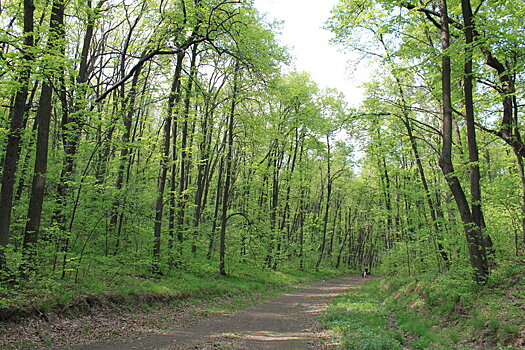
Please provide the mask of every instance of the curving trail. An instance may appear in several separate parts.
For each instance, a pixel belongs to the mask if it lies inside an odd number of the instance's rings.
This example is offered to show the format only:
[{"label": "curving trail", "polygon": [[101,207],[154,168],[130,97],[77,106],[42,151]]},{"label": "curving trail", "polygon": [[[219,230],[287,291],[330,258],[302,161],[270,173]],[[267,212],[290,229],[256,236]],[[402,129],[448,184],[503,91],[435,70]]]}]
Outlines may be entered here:
[{"label": "curving trail", "polygon": [[298,289],[244,310],[227,315],[215,316],[190,325],[180,326],[162,335],[149,335],[145,334],[135,340],[123,343],[97,343],[73,348],[80,350],[119,350],[142,349],[316,349],[326,349],[330,348],[328,336],[321,331],[317,324],[317,318],[332,298],[362,281],[361,277],[351,276],[344,278],[321,282],[311,286]]}]

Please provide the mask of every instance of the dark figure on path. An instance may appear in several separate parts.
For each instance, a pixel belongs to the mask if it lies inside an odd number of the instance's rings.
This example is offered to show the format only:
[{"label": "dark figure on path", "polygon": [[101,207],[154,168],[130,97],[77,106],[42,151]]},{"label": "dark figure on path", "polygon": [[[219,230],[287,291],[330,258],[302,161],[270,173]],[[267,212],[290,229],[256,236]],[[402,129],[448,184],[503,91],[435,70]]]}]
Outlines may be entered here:
[{"label": "dark figure on path", "polygon": [[362,274],[363,279],[365,277],[366,277],[370,276],[370,272],[368,268],[365,268]]}]

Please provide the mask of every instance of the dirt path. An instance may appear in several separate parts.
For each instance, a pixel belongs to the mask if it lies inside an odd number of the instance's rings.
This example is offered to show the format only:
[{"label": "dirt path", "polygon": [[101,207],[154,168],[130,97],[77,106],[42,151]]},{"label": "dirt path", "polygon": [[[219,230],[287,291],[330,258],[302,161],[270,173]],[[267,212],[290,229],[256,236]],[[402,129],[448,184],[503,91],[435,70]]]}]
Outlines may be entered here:
[{"label": "dirt path", "polygon": [[346,278],[322,282],[311,286],[293,291],[245,310],[226,315],[221,315],[202,320],[194,324],[180,326],[163,334],[141,334],[136,340],[120,343],[98,343],[76,347],[77,350],[118,350],[141,349],[315,349],[325,349],[329,347],[327,336],[320,331],[317,321],[319,314],[333,297],[361,281],[359,277],[353,276]]}]

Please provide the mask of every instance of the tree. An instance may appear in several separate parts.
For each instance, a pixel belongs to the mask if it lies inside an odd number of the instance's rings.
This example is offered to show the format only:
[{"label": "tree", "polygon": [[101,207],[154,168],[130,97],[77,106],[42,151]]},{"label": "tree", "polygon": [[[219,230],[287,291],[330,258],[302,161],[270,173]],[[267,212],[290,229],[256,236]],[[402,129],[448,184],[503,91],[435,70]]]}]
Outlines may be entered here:
[{"label": "tree", "polygon": [[[375,55],[389,64],[398,89],[400,100],[397,104],[387,100],[390,105],[401,106],[401,117],[407,131],[422,183],[425,190],[432,221],[436,230],[440,230],[438,224],[443,218],[433,203],[411,124],[416,123],[435,132],[438,128],[421,119],[423,115],[433,113],[421,101],[416,108],[406,101],[405,89],[411,93],[418,87],[409,82],[400,80],[400,72],[407,74],[423,86],[427,86],[433,100],[438,92],[442,94],[440,111],[443,115],[440,125],[443,144],[440,154],[440,164],[457,206],[464,228],[471,263],[476,280],[481,283],[485,280],[489,272],[489,257],[492,250],[492,240],[487,232],[482,207],[480,162],[475,126],[479,125],[474,107],[474,94],[478,92],[473,83],[476,77],[474,70],[474,42],[479,34],[474,23],[474,14],[469,1],[456,2],[462,10],[463,24],[458,20],[456,15],[442,14],[447,4],[440,1],[439,9],[432,3],[422,6],[416,6],[408,2],[399,3],[390,1],[367,2],[350,1],[342,3],[336,8],[330,26],[337,35],[336,40],[348,46],[354,47],[364,53]],[[468,169],[470,186],[470,190],[466,193],[454,164],[454,153],[453,127],[457,125],[456,134],[462,137],[461,124],[454,119],[454,113],[465,118],[468,164],[460,169]],[[442,85],[438,87],[431,75],[436,73],[434,68],[428,64],[438,49],[434,39],[437,35],[441,36],[442,43],[441,52],[446,58],[442,63]],[[480,41],[481,52],[486,58],[493,57],[490,46]],[[461,78],[464,82],[460,83],[457,75],[456,62],[462,62]],[[438,239],[438,248],[444,260],[448,263],[442,245]],[[374,39],[381,46],[372,46],[363,37]],[[351,30],[358,28],[361,41],[353,40],[356,36]],[[465,38],[463,46],[457,41],[458,31]],[[463,104],[466,113],[457,112],[461,108],[454,108],[454,104]],[[401,18],[391,11],[396,7],[404,14]],[[462,95],[458,94],[454,88],[456,83],[462,87]],[[406,65],[409,58],[421,64],[417,65]],[[411,117],[410,113],[415,114],[418,118]],[[481,11],[481,4],[475,12]],[[427,48],[422,48],[421,44],[426,44]],[[458,153],[459,157],[463,158],[463,153]],[[418,66],[418,72],[412,68]],[[470,192],[470,204],[467,197]]]},{"label": "tree", "polygon": [[[38,133],[36,145],[36,152],[33,179],[29,204],[28,214],[28,218],[24,232],[23,248],[30,267],[33,263],[35,246],[39,235],[43,201],[46,182],[46,178],[48,159],[48,148],[49,132],[52,110],[52,93],[53,87],[57,90],[56,77],[65,71],[59,68],[48,73],[47,80],[43,82],[40,97],[36,118],[38,125]],[[62,0],[58,0],[53,2],[50,20],[50,31],[48,41],[47,48],[52,60],[58,61],[58,66],[61,67],[64,61],[63,57],[65,48],[65,42],[64,17],[65,5]],[[47,62],[51,65],[55,62]]]},{"label": "tree", "polygon": [[10,122],[10,126],[7,143],[5,150],[0,195],[0,270],[5,270],[6,263],[5,252],[8,243],[11,218],[13,195],[15,179],[20,152],[20,143],[26,116],[26,101],[28,96],[30,77],[33,69],[34,25],[34,13],[35,7],[32,0],[24,0],[23,5],[23,44],[24,52],[21,58],[18,75],[16,93],[15,93],[13,106],[10,110],[8,119]]}]

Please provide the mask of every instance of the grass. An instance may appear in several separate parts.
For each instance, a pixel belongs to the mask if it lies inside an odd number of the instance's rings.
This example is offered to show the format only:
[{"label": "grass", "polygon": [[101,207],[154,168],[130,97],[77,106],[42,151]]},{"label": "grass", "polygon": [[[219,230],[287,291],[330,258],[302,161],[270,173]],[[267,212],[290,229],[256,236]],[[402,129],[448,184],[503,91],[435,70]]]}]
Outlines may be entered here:
[{"label": "grass", "polygon": [[354,287],[342,295],[334,299],[323,318],[323,323],[341,335],[342,345],[343,349],[376,350],[391,350],[402,349],[402,336],[397,330],[390,328],[390,322],[389,315],[385,307],[377,297],[378,284],[378,280],[372,280],[367,283],[360,285]]},{"label": "grass", "polygon": [[456,276],[439,275],[405,279],[374,279],[357,286],[333,301],[323,320],[325,325],[341,335],[342,348],[347,349],[437,349],[447,350],[472,349],[523,349],[525,345],[525,292],[524,294],[525,268],[518,271],[502,270],[494,272],[488,284],[482,287]]},{"label": "grass", "polygon": [[190,305],[208,301],[216,301],[205,312],[214,313],[227,311],[254,303],[258,300],[274,295],[296,284],[340,275],[341,271],[328,269],[317,272],[296,271],[290,268],[279,271],[258,268],[245,264],[238,263],[232,266],[229,276],[220,276],[215,271],[215,266],[200,264],[188,265],[159,278],[146,274],[128,273],[123,270],[117,273],[92,268],[89,274],[75,283],[70,279],[63,280],[48,278],[29,281],[19,285],[16,289],[6,289],[0,292],[0,311],[6,318],[15,319],[55,313],[71,317],[90,312],[93,305],[117,304],[121,307],[147,309],[159,304],[182,305]]}]

